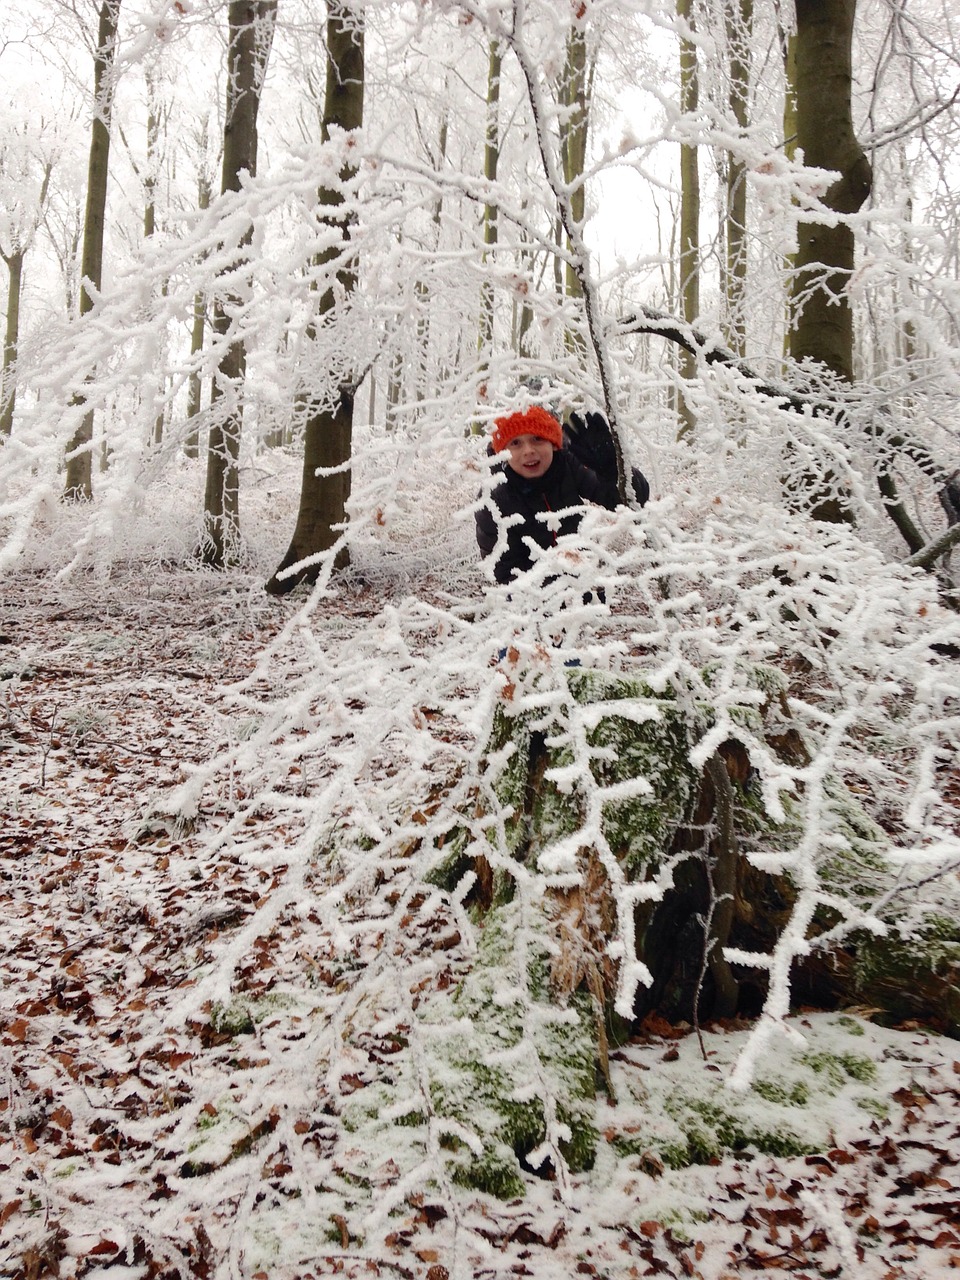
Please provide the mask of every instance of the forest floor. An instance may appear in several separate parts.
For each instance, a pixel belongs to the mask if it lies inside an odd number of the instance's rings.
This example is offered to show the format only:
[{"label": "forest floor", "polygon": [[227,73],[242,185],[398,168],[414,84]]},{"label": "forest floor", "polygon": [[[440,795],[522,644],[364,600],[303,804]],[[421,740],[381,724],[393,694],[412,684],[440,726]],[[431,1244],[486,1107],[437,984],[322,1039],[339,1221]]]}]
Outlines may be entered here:
[{"label": "forest floor", "polygon": [[[18,1279],[240,1277],[286,1280],[325,1275],[422,1277],[697,1276],[710,1280],[771,1270],[794,1276],[891,1280],[960,1274],[960,1045],[913,1026],[881,1029],[868,1016],[803,1012],[796,1028],[827,1062],[870,1061],[869,1078],[843,1080],[815,1096],[816,1115],[800,1117],[824,1135],[817,1151],[779,1155],[747,1145],[678,1171],[610,1139],[591,1170],[560,1183],[526,1174],[526,1195],[508,1201],[403,1171],[401,1153],[384,1147],[372,1169],[343,1113],[389,1069],[399,1041],[356,1035],[337,1023],[339,998],[351,975],[335,973],[336,942],[305,912],[270,911],[284,880],[291,813],[250,810],[219,844],[210,835],[235,819],[244,779],[225,776],[193,827],[165,819],[163,797],[245,732],[243,707],[229,695],[297,608],[270,600],[252,578],[157,571],[93,580],[19,576],[0,583],[0,898],[3,926],[0,954],[0,1274]],[[618,1095],[658,1105],[704,1070],[691,1028],[651,1023],[614,1056]],[[279,976],[289,989],[267,1015],[232,1025],[224,1014],[232,991],[190,1003],[199,980],[227,954],[238,983],[263,1003]],[[742,1027],[710,1028],[704,1038],[716,1076],[734,1058]],[[346,1058],[314,1080],[320,1034],[335,1024]],[[436,934],[425,946],[448,966],[440,977],[452,982],[462,962],[456,935]],[[375,616],[383,603],[367,585],[347,589],[340,607],[358,618]],[[310,973],[325,1002],[305,1007],[291,990]],[[598,1097],[598,1130],[622,1135],[612,1102]]]}]

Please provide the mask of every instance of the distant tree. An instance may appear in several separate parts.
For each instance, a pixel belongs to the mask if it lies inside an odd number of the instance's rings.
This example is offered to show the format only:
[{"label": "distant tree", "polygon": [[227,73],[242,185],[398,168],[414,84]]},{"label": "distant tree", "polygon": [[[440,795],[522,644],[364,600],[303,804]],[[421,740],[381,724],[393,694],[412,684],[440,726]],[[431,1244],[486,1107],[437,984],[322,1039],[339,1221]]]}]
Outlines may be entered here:
[{"label": "distant tree", "polygon": [[[422,402],[429,392],[430,369],[429,365],[431,332],[430,309],[431,288],[425,275],[420,275],[416,283],[417,307],[417,360],[415,393],[418,402]],[[435,153],[430,157],[435,169],[441,171],[446,160],[449,132],[449,113],[445,106],[441,117]],[[431,212],[431,222],[428,245],[435,254],[439,246],[442,232],[443,190],[439,187]]]},{"label": "distant tree", "polygon": [[[802,151],[805,165],[836,172],[838,176],[822,198],[826,207],[842,217],[800,223],[792,295],[790,354],[795,361],[810,360],[849,383],[854,379],[854,330],[848,287],[854,268],[855,247],[854,232],[847,217],[861,208],[871,191],[871,167],[852,127],[852,51],[856,0],[796,0],[795,78],[797,145]],[[812,514],[832,523],[852,519],[850,508],[837,490],[834,475],[803,475],[798,488],[808,490]],[[893,486],[888,472],[883,483]]]},{"label": "distant tree", "polygon": [[[110,137],[115,87],[113,73],[122,0],[103,0],[100,8],[97,41],[94,58],[94,105],[91,132],[81,265],[81,277],[79,312],[82,317],[91,311],[102,284],[104,230],[109,168]],[[92,496],[92,445],[94,418],[93,409],[88,409],[67,447],[64,497],[69,500],[89,500]],[[74,404],[83,405],[83,396],[78,396]]]},{"label": "distant tree", "polygon": [[[358,382],[342,377],[329,396],[308,404],[305,428],[303,469],[298,515],[289,548],[265,587],[268,593],[280,596],[304,581],[314,581],[319,571],[318,558],[337,543],[346,522],[350,490],[354,405]],[[326,146],[335,134],[349,134],[362,127],[364,100],[364,29],[362,15],[346,3],[329,0],[326,33],[326,83],[321,137]],[[345,204],[344,192],[357,172],[354,163],[347,159],[340,169],[339,182],[318,191],[319,219],[337,231],[337,242],[317,256],[317,269],[331,268],[331,274],[323,281],[315,318],[309,326],[308,339],[314,341],[320,329],[335,320],[339,296],[350,297],[356,286],[357,260],[350,242],[352,214]],[[338,568],[346,565],[349,555],[343,546],[334,559]]]},{"label": "distant tree", "polygon": [[[497,182],[500,147],[499,128],[499,108],[502,67],[502,44],[494,37],[490,42],[486,105],[486,116],[484,146],[484,178],[491,188]],[[494,337],[494,287],[489,275],[484,274],[481,282],[480,317],[478,336],[479,371],[482,375],[488,365]],[[483,243],[482,266],[485,267],[492,256],[498,240],[498,206],[492,195],[483,206]]]},{"label": "distant tree", "polygon": [[[246,343],[242,336],[232,332],[232,314],[244,302],[235,287],[215,299],[212,329],[226,344],[212,389],[212,421],[208,440],[204,514],[204,535],[198,557],[209,567],[223,568],[236,551],[239,535],[239,456],[243,409],[243,388],[246,366]],[[228,10],[229,32],[221,194],[240,190],[243,175],[256,176],[258,142],[257,123],[262,88],[276,20],[277,0],[231,0]],[[240,240],[241,253],[252,237],[251,225]]]},{"label": "distant tree", "polygon": [[48,155],[39,160],[39,186],[35,199],[30,199],[31,171],[38,167],[38,157],[31,155],[28,131],[24,128],[0,152],[0,179],[4,191],[2,220],[0,224],[0,256],[8,271],[8,286],[2,368],[0,376],[0,439],[11,434],[15,413],[17,388],[15,367],[19,348],[20,318],[24,262],[44,214],[54,160]]},{"label": "distant tree", "polygon": [[806,165],[838,173],[822,200],[827,209],[841,215],[835,222],[826,219],[801,223],[799,229],[789,354],[796,360],[811,359],[849,382],[853,380],[853,315],[847,288],[854,269],[854,232],[846,216],[858,212],[871,192],[871,166],[855,134],[852,119],[852,49],[857,0],[796,0],[796,107],[797,141]]},{"label": "distant tree", "polygon": [[[155,235],[157,227],[157,213],[156,206],[158,179],[162,161],[161,144],[165,137],[170,108],[161,101],[156,78],[148,68],[146,75],[147,104],[146,143],[146,160],[142,176],[144,195],[143,235],[146,241]],[[163,437],[164,423],[163,396],[161,404],[154,421],[153,442],[158,445]]]},{"label": "distant tree", "polygon": [[[207,300],[204,288],[198,288],[194,296],[191,329],[191,343],[190,347],[191,367],[188,379],[186,416],[189,421],[199,416],[202,400],[202,379],[198,364],[203,347],[207,315]],[[213,183],[208,143],[208,119],[204,116],[197,126],[196,135],[198,145],[197,190],[197,206],[200,213],[209,209],[213,192]],[[199,453],[199,433],[196,425],[191,425],[184,442],[184,452],[187,457],[196,458]]]},{"label": "distant tree", "polygon": [[[726,170],[726,209],[725,302],[728,343],[738,356],[744,356],[746,349],[747,192],[746,164],[734,150],[728,154]],[[749,105],[751,46],[753,27],[753,0],[727,0],[725,11],[728,57],[729,88],[728,103],[731,114],[741,135],[745,134],[749,121]]]},{"label": "distant tree", "polygon": [[[699,260],[700,184],[697,144],[685,142],[680,146],[680,185],[681,189],[679,262],[680,266],[680,295],[682,318],[691,326],[698,321],[700,306],[700,269]],[[688,34],[681,32],[680,45],[680,110],[686,117],[695,114],[699,101],[699,82],[696,44],[690,37],[693,31],[693,0],[677,0],[677,13]],[[680,396],[680,435],[687,435],[695,425],[692,412],[685,398]],[[680,352],[680,371],[683,378],[691,379],[697,375],[696,358],[687,350]]]},{"label": "distant tree", "polygon": [[[784,156],[791,162],[795,160],[797,147],[796,74],[796,32],[778,25],[778,35],[784,72],[784,88],[782,122]],[[790,305],[788,301],[787,318],[783,340],[783,355],[789,357],[791,334]],[[788,280],[794,279],[795,254],[788,254],[783,264]]]},{"label": "distant tree", "polygon": [[[567,35],[565,62],[558,89],[558,100],[562,109],[560,115],[560,144],[563,178],[570,192],[571,215],[578,228],[582,231],[586,213],[585,177],[591,90],[585,19],[586,4],[574,4],[574,18]],[[564,295],[572,299],[583,299],[583,286],[574,261],[569,235],[566,239],[567,260],[564,265]],[[583,355],[585,350],[582,336],[574,330],[566,329],[564,338],[568,349]]]}]

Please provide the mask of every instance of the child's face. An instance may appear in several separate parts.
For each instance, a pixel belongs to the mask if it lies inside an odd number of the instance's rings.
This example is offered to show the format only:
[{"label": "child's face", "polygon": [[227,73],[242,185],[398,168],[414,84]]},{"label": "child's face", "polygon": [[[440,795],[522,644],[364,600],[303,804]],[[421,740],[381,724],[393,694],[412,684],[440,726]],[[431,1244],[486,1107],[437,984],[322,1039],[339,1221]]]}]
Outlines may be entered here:
[{"label": "child's face", "polygon": [[537,478],[545,474],[553,461],[554,444],[534,434],[524,434],[514,438],[506,448],[507,462],[511,469],[525,478]]}]

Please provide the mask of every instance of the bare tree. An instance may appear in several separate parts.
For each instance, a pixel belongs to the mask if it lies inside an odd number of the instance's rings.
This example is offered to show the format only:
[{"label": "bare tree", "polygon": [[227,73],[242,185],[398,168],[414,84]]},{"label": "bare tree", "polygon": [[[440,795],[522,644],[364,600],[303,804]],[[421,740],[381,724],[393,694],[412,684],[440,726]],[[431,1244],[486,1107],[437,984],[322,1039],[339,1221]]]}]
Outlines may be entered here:
[{"label": "bare tree", "polygon": [[[681,204],[680,209],[680,297],[683,320],[690,325],[697,323],[700,307],[699,225],[700,217],[700,185],[697,145],[683,142],[680,149]],[[686,35],[680,35],[680,108],[686,117],[696,112],[699,100],[699,84],[696,43]],[[692,431],[695,421],[687,399],[680,395],[680,436]],[[677,0],[677,14],[689,32],[693,31],[693,0]],[[680,371],[683,378],[690,379],[696,376],[696,360],[688,351],[680,351]]]},{"label": "bare tree", "polygon": [[860,210],[871,190],[871,167],[853,129],[851,99],[852,75],[852,45],[857,0],[796,0],[796,77],[797,141],[806,165],[836,172],[838,176],[823,197],[824,206],[842,217],[801,223],[799,230],[793,298],[794,312],[789,351],[794,360],[811,359],[848,381],[853,381],[853,317],[847,289],[854,266],[854,232],[846,216]]},{"label": "bare tree", "polygon": [[0,376],[0,439],[11,435],[16,405],[16,361],[18,357],[24,261],[44,214],[54,161],[49,154],[43,158],[39,189],[34,202],[24,199],[28,183],[27,172],[31,166],[28,137],[25,129],[16,144],[24,149],[15,157],[7,147],[0,155],[0,174],[16,188],[15,201],[19,214],[9,220],[7,234],[0,243],[0,257],[8,269],[8,287],[2,369]]},{"label": "bare tree", "polygon": [[[190,345],[191,368],[188,380],[186,416],[189,422],[200,413],[202,398],[202,379],[197,363],[203,350],[207,313],[207,299],[203,289],[199,288],[194,295]],[[204,116],[197,125],[196,134],[198,145],[197,206],[201,213],[209,209],[213,192],[213,186],[208,141],[208,119]],[[199,453],[199,433],[195,423],[189,430],[184,443],[184,452],[187,457],[196,458]]]},{"label": "bare tree", "polygon": [[[726,185],[726,233],[725,296],[728,342],[737,355],[744,356],[746,349],[747,196],[746,166],[741,157],[731,150],[727,162]],[[728,0],[725,12],[729,73],[729,108],[741,134],[746,130],[749,120],[749,104],[751,45],[753,26],[753,0]]]},{"label": "bare tree", "polygon": [[[104,229],[109,167],[110,137],[115,85],[113,71],[118,34],[121,0],[103,0],[99,12],[97,43],[94,58],[94,110],[91,132],[81,265],[81,280],[79,309],[81,318],[91,311],[102,283]],[[92,496],[92,446],[94,418],[93,409],[88,409],[67,447],[64,497],[69,500],[89,500]],[[75,403],[83,404],[83,396],[78,396]]]},{"label": "bare tree", "polygon": [[[571,215],[578,228],[583,229],[586,211],[585,173],[589,120],[590,90],[585,19],[586,5],[575,6],[574,18],[567,35],[565,63],[558,88],[558,99],[562,110],[560,116],[560,143],[563,178],[570,192]],[[572,299],[582,299],[584,288],[570,256],[564,264],[564,295]],[[564,333],[567,349],[584,355],[583,339],[577,332],[568,328]],[[569,255],[571,248],[568,236],[566,246]]]},{"label": "bare tree", "polygon": [[[346,519],[350,491],[354,403],[359,380],[341,380],[331,399],[308,402],[300,502],[292,541],[278,568],[265,585],[268,594],[286,594],[302,581],[314,581],[319,571],[319,558],[339,542]],[[322,141],[327,144],[334,132],[350,133],[362,127],[364,99],[364,32],[362,16],[345,3],[329,0],[326,34],[327,59]],[[318,194],[319,218],[338,232],[337,242],[317,257],[317,268],[333,268],[319,299],[316,315],[307,337],[314,341],[320,329],[335,319],[339,294],[346,298],[356,289],[357,257],[350,244],[351,213],[345,205],[344,190],[355,176],[355,166],[347,161],[339,173],[339,185],[321,189]],[[342,543],[334,559],[339,568],[347,563],[349,554]]]},{"label": "bare tree", "polygon": [[[494,37],[490,42],[487,88],[484,151],[484,177],[491,189],[497,180],[500,145],[499,134],[499,106],[502,65],[502,44]],[[481,376],[488,366],[494,338],[494,292],[492,280],[484,273],[481,285],[479,330],[478,335],[478,372]],[[483,242],[482,267],[486,266],[498,242],[498,206],[492,197],[483,205]]]},{"label": "bare tree", "polygon": [[[239,456],[243,409],[243,388],[246,366],[245,338],[232,332],[232,313],[244,300],[234,290],[215,299],[212,328],[219,338],[228,340],[212,389],[212,420],[208,442],[204,513],[204,535],[199,553],[202,563],[221,569],[235,553],[239,537]],[[262,87],[276,20],[277,0],[231,0],[228,11],[229,32],[227,90],[224,130],[221,194],[240,190],[244,173],[255,177],[258,145],[257,121]],[[239,243],[241,256],[253,233],[250,225]]]}]

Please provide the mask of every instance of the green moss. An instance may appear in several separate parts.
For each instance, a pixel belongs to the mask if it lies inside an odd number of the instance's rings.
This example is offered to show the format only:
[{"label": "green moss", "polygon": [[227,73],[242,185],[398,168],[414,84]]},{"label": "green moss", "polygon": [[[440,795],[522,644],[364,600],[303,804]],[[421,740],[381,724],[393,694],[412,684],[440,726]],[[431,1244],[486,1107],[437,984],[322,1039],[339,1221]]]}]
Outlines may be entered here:
[{"label": "green moss", "polygon": [[866,936],[859,939],[855,964],[856,986],[861,998],[887,1012],[886,1016],[893,1021],[906,1018],[921,1019],[947,1034],[960,1038],[960,922],[940,914],[931,914],[920,926],[901,932],[892,927],[885,938]]},{"label": "green moss", "polygon": [[217,1034],[235,1036],[251,1034],[255,1029],[256,1025],[267,1017],[295,1005],[293,998],[286,994],[269,992],[255,998],[238,997],[227,1004],[215,1001],[211,1006],[209,1018],[211,1027]]},{"label": "green moss", "polygon": [[889,1105],[883,1100],[875,1096],[866,1095],[855,1099],[856,1105],[862,1110],[879,1120],[886,1120],[889,1115]]},{"label": "green moss", "polygon": [[789,1129],[765,1131],[759,1129],[752,1133],[748,1145],[761,1153],[779,1157],[792,1157],[811,1154],[817,1151],[819,1145],[805,1140]]},{"label": "green moss", "polygon": [[457,827],[446,836],[439,852],[439,859],[424,877],[425,882],[452,893],[465,875],[472,869],[473,859],[470,855],[470,841],[469,834],[465,828]]},{"label": "green moss", "polygon": [[840,1015],[837,1019],[838,1025],[842,1026],[847,1033],[853,1036],[865,1036],[865,1031],[863,1025],[855,1018],[844,1015]]},{"label": "green moss", "polygon": [[687,1099],[679,1113],[674,1116],[685,1130],[686,1134],[690,1163],[705,1164],[720,1156],[724,1150],[740,1151],[751,1144],[739,1117],[715,1102],[704,1099]]},{"label": "green moss", "polygon": [[[529,906],[512,903],[488,911],[479,938],[476,964],[452,997],[456,1012],[472,1029],[468,1037],[439,1041],[431,1093],[435,1113],[456,1120],[481,1140],[484,1155],[477,1157],[464,1147],[455,1155],[460,1180],[470,1179],[469,1166],[477,1163],[476,1185],[491,1186],[491,1171],[502,1169],[505,1149],[513,1153],[514,1171],[520,1177],[520,1159],[542,1144],[548,1134],[544,1097],[553,1098],[558,1122],[568,1127],[571,1137],[561,1145],[561,1154],[573,1172],[592,1165],[598,1139],[593,1120],[595,1106],[596,1020],[592,999],[584,992],[575,993],[564,1011],[549,986],[548,918]],[[516,954],[518,939],[523,938],[523,958]]]},{"label": "green moss", "polygon": [[790,1085],[780,1084],[764,1080],[758,1080],[753,1083],[754,1092],[766,1100],[780,1105],[796,1107],[805,1107],[809,1101],[810,1092],[806,1083],[801,1080]]},{"label": "green moss", "polygon": [[[634,1112],[630,1132],[611,1135],[610,1142],[618,1156],[659,1160],[667,1168],[677,1170],[721,1160],[727,1155],[749,1150],[776,1156],[808,1155],[818,1149],[796,1111],[811,1100],[812,1092],[801,1080],[791,1086],[760,1088],[743,1098],[729,1093],[721,1085],[698,1081],[696,1094],[692,1095],[676,1080],[662,1090],[652,1085],[651,1096],[643,1101],[640,1118]],[[766,1105],[757,1105],[757,1093]]]},{"label": "green moss", "polygon": [[678,1170],[689,1167],[694,1162],[691,1156],[689,1144],[685,1142],[666,1144],[657,1151],[659,1157],[667,1168],[674,1170]]},{"label": "green moss", "polygon": [[811,1068],[816,1073],[825,1076],[834,1089],[840,1089],[850,1080],[866,1083],[874,1083],[877,1076],[876,1065],[866,1056],[850,1053],[833,1053],[822,1051],[801,1055],[800,1061]]},{"label": "green moss", "polygon": [[505,1145],[495,1150],[485,1149],[482,1156],[473,1158],[469,1162],[453,1163],[450,1174],[452,1181],[461,1186],[481,1191],[502,1200],[521,1198],[525,1192],[525,1185],[519,1164],[513,1152]]},{"label": "green moss", "polygon": [[243,1002],[236,1001],[226,1005],[216,1002],[212,1005],[210,1012],[210,1024],[214,1031],[223,1035],[237,1036],[252,1033],[255,1029],[255,1024],[249,1006]]}]

